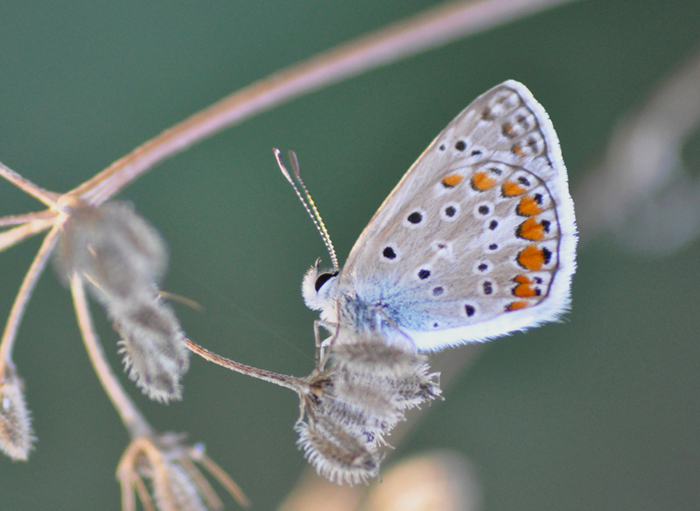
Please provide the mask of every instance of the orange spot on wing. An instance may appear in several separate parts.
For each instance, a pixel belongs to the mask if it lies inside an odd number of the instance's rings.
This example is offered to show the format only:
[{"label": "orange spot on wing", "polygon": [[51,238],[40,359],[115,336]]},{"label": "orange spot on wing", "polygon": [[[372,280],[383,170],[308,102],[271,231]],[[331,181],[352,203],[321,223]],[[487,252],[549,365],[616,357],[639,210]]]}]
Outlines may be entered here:
[{"label": "orange spot on wing", "polygon": [[441,181],[443,185],[448,188],[454,187],[461,182],[464,178],[462,175],[454,173],[444,177]]},{"label": "orange spot on wing", "polygon": [[514,278],[515,282],[520,284],[513,289],[513,294],[518,297],[523,298],[529,298],[538,296],[537,289],[532,287],[532,281],[525,275],[519,275]]},{"label": "orange spot on wing", "polygon": [[494,187],[497,181],[492,177],[485,172],[481,171],[474,174],[471,180],[471,184],[474,189],[478,191],[485,191],[490,189]]},{"label": "orange spot on wing", "polygon": [[502,186],[502,192],[503,196],[508,197],[516,196],[524,194],[527,190],[517,182],[511,180],[507,180]]},{"label": "orange spot on wing", "polygon": [[532,196],[527,196],[522,198],[517,208],[517,213],[522,216],[534,216],[540,213],[542,210],[539,205],[536,201]]},{"label": "orange spot on wing", "polygon": [[534,244],[527,247],[518,254],[517,261],[522,267],[532,271],[540,270],[549,260],[552,254],[545,248],[540,248]]},{"label": "orange spot on wing", "polygon": [[513,311],[523,309],[528,307],[532,304],[526,301],[515,301],[506,306],[506,311]]},{"label": "orange spot on wing", "polygon": [[525,155],[521,148],[520,144],[514,144],[511,149],[514,154],[519,157],[524,157]]},{"label": "orange spot on wing", "polygon": [[539,241],[543,239],[545,230],[542,224],[536,221],[535,217],[530,217],[518,227],[517,231],[517,235],[522,238],[533,241]]}]

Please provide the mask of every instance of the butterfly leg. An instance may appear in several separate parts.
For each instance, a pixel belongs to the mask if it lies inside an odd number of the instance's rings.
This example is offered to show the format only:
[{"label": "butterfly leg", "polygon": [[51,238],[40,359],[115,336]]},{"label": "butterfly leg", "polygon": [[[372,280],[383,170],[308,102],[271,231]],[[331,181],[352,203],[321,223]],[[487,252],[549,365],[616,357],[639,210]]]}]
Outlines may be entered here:
[{"label": "butterfly leg", "polygon": [[[401,329],[383,310],[379,309],[377,316],[377,321],[381,326],[381,322],[384,321],[394,330],[399,334],[406,339],[406,340],[414,350],[418,351],[418,350],[412,338]],[[377,329],[381,331],[381,328]]]},{"label": "butterfly leg", "polygon": [[[339,324],[326,322],[321,320],[314,320],[314,333],[316,350],[315,359],[316,368],[319,372],[323,370],[327,357],[327,352],[338,335],[339,328]],[[333,334],[322,341],[320,330],[322,328]]]}]

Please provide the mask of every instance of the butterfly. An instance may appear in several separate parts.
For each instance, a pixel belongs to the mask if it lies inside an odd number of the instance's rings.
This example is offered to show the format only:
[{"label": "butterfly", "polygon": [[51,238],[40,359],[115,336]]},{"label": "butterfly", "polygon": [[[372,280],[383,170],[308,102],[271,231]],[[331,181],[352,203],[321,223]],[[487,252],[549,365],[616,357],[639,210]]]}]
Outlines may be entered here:
[{"label": "butterfly", "polygon": [[[301,288],[307,307],[320,311],[321,326],[336,333],[334,339],[380,336],[388,342],[407,341],[418,351],[434,351],[464,343],[479,342],[556,319],[569,308],[571,279],[574,272],[577,237],[574,210],[558,139],[547,113],[524,85],[511,79],[485,92],[464,109],[433,141],[388,196],[355,243],[343,268],[339,269],[330,239],[311,199],[302,182],[294,159],[295,174],[304,191],[314,219],[330,250],[335,268],[322,270],[318,261],[306,274]],[[278,161],[288,180],[294,184],[276,150]]]}]

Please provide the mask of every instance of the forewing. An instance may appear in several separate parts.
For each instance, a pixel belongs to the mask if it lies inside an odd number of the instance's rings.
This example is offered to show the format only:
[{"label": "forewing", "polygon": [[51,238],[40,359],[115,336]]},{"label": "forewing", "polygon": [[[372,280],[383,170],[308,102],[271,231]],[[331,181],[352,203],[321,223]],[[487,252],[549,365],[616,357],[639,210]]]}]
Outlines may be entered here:
[{"label": "forewing", "polygon": [[417,160],[376,213],[356,243],[340,276],[339,289],[355,292],[358,299],[369,304],[380,304],[385,314],[422,349],[438,349],[445,346],[486,339],[556,318],[568,305],[571,276],[575,268],[576,233],[573,207],[557,136],[544,109],[521,83],[508,80],[480,96],[453,120]]}]

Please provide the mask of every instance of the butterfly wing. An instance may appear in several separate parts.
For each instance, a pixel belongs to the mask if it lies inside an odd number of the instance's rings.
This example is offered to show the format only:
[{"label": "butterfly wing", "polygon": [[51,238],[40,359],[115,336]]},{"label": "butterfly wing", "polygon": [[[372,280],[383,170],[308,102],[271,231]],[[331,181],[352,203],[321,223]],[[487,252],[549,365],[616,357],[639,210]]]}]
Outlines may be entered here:
[{"label": "butterfly wing", "polygon": [[568,307],[571,277],[575,269],[576,230],[573,204],[568,189],[567,175],[556,134],[546,112],[523,84],[508,80],[478,97],[443,130],[403,177],[360,235],[339,277],[338,290],[371,307],[376,306],[422,350],[433,350],[466,342],[481,341],[555,319]]}]

